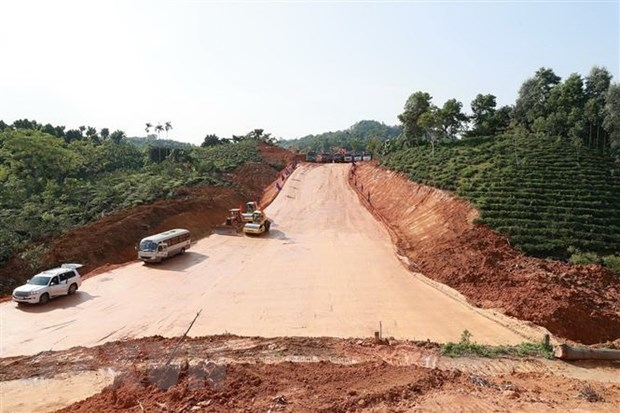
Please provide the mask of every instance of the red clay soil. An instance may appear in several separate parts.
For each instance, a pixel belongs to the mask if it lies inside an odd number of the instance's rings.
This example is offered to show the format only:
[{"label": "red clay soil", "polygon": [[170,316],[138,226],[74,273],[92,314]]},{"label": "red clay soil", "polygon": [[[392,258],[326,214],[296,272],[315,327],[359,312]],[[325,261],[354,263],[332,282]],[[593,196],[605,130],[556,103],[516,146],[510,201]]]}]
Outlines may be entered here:
[{"label": "red clay soil", "polygon": [[[571,266],[563,263],[526,257],[513,248],[505,238],[482,225],[472,224],[477,212],[469,203],[446,192],[413,183],[402,176],[370,164],[358,164],[355,179],[363,202],[367,204],[370,190],[371,211],[389,227],[402,254],[408,257],[412,269],[458,290],[477,306],[498,309],[509,315],[541,325],[556,335],[587,344],[606,342],[620,339],[620,278],[599,266]],[[81,262],[87,264],[82,272],[88,277],[116,265],[135,260],[135,244],[144,236],[174,227],[189,228],[196,239],[208,235],[214,226],[221,224],[228,209],[251,199],[258,199],[265,207],[277,194],[276,183],[282,184],[289,174],[285,171],[277,171],[268,164],[291,165],[299,156],[280,148],[261,144],[260,149],[266,163],[247,163],[228,177],[237,184],[230,188],[204,186],[178,189],[176,197],[118,212],[89,225],[75,229],[51,241],[50,253],[44,257],[43,267],[51,267],[63,262]],[[0,277],[13,279],[15,284],[22,282],[36,270],[16,256],[0,270]]]},{"label": "red clay soil", "polygon": [[[65,262],[77,262],[86,264],[81,272],[86,278],[116,265],[128,262],[136,259],[135,247],[141,238],[172,228],[186,228],[191,231],[193,238],[198,239],[208,235],[212,232],[212,228],[222,223],[229,208],[236,207],[250,200],[260,200],[265,189],[274,187],[273,182],[281,178],[280,171],[273,168],[270,164],[290,165],[295,158],[295,154],[278,147],[260,143],[259,150],[265,161],[261,163],[247,163],[228,175],[229,179],[237,185],[230,188],[210,186],[183,187],[177,189],[173,199],[160,200],[148,205],[143,205],[117,212],[85,226],[73,229],[51,241],[50,251],[43,257],[40,268],[32,268],[27,261],[17,256],[8,261],[0,270],[0,277],[11,281],[12,287],[4,287],[0,294],[4,296],[4,300],[9,299],[12,288],[22,283],[36,271],[55,266]],[[269,196],[262,198],[261,202],[268,204],[278,192],[271,190]]]},{"label": "red clay soil", "polygon": [[597,265],[570,265],[560,262],[527,257],[512,247],[507,239],[485,226],[472,223],[478,213],[470,203],[447,192],[411,182],[404,176],[368,163],[357,165],[351,184],[357,188],[360,197],[370,210],[390,228],[400,252],[409,259],[411,269],[447,285],[464,294],[471,303],[481,307],[499,309],[508,315],[546,327],[553,334],[586,344],[600,343],[620,339],[620,277]]},{"label": "red clay soil", "polygon": [[[225,335],[178,340],[155,337],[107,343],[93,348],[77,347],[63,351],[0,359],[0,381],[34,378],[38,381],[37,390],[42,397],[50,396],[43,387],[46,379],[102,370],[118,374],[110,385],[88,398],[61,409],[57,412],[237,412],[386,412],[409,411],[441,412],[448,411],[583,411],[616,412],[620,406],[620,387],[593,374],[593,380],[564,377],[554,371],[554,364],[536,359],[448,359],[440,355],[436,345],[431,343],[398,341],[378,342],[372,339],[298,338],[250,338]],[[591,367],[593,371],[612,370],[614,365]],[[527,366],[524,373],[518,366],[521,362]],[[172,353],[177,356],[169,363]]]}]

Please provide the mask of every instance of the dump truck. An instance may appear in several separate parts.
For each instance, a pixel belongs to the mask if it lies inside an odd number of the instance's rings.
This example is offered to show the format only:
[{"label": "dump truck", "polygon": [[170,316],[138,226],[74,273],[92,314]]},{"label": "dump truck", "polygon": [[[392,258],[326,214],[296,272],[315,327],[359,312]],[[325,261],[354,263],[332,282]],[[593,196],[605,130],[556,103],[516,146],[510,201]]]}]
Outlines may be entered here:
[{"label": "dump truck", "polygon": [[263,211],[259,210],[255,210],[252,215],[252,220],[243,226],[243,232],[247,234],[254,234],[259,235],[269,231],[270,229],[271,222],[266,216]]}]

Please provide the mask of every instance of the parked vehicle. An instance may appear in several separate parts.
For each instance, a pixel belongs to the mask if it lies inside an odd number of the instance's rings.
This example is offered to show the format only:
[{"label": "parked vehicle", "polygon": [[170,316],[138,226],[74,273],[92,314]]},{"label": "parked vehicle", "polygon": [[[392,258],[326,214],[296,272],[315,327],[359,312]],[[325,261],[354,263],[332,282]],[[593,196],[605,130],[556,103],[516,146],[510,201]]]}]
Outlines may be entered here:
[{"label": "parked vehicle", "polygon": [[13,290],[12,299],[19,304],[26,303],[36,303],[45,304],[52,298],[62,295],[71,295],[75,293],[81,285],[81,277],[77,270],[83,266],[80,264],[62,264],[61,267],[47,270],[35,275],[23,285]]},{"label": "parked vehicle", "polygon": [[138,249],[138,258],[145,262],[160,262],[167,258],[183,253],[190,248],[191,242],[190,232],[186,229],[174,229],[147,237],[141,240]]}]

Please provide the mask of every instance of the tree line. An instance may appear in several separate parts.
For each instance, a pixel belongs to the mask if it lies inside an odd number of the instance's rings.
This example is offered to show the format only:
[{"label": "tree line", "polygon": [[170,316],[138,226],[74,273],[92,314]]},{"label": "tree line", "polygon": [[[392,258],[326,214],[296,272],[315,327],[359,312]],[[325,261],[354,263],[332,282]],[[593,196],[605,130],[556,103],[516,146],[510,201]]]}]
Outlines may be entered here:
[{"label": "tree line", "polygon": [[521,85],[515,104],[497,107],[496,96],[489,94],[479,94],[471,101],[471,115],[463,113],[463,104],[455,99],[449,99],[440,107],[433,104],[431,95],[423,91],[417,91],[410,95],[404,106],[404,111],[397,116],[404,130],[399,137],[387,142],[384,153],[422,144],[432,144],[474,137],[494,136],[507,131],[520,131],[564,138],[576,147],[586,147],[607,151],[620,149],[620,84],[612,82],[612,76],[606,68],[594,66],[585,78],[575,72],[563,80],[551,69],[543,67]]}]

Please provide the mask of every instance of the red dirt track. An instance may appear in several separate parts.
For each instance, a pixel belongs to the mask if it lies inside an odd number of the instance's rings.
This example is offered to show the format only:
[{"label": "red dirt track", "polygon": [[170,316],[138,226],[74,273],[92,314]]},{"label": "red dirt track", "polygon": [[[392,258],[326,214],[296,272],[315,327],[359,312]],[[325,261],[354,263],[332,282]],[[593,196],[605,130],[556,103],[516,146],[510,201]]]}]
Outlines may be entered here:
[{"label": "red dirt track", "polygon": [[[330,412],[443,412],[447,411],[512,412],[521,411],[620,412],[620,362],[565,362],[535,358],[449,358],[441,355],[438,343],[389,339],[314,337],[282,337],[260,333],[261,337],[246,337],[229,334],[184,338],[155,336],[97,343],[89,347],[66,347],[59,351],[46,351],[51,348],[64,348],[55,342],[38,354],[15,351],[0,357],[0,412],[8,412]],[[396,248],[386,234],[384,238],[410,270],[461,292],[469,303],[546,327],[557,341],[575,341],[586,344],[605,343],[611,347],[620,347],[620,278],[599,266],[577,266],[526,257],[512,247],[506,239],[484,226],[472,223],[478,213],[468,202],[443,191],[412,183],[400,175],[369,163],[358,163],[349,182],[364,206],[386,227]],[[55,239],[46,262],[50,266],[69,261],[87,263],[86,281],[78,295],[53,300],[51,310],[35,307],[23,314],[31,318],[33,329],[37,323],[50,323],[50,337],[65,328],[67,340],[78,340],[82,331],[74,331],[59,319],[70,314],[74,327],[87,321],[78,315],[94,302],[71,304],[71,300],[94,293],[95,284],[107,288],[112,275],[96,276],[135,260],[134,244],[141,236],[172,227],[188,227],[196,238],[206,237],[222,221],[227,209],[256,198],[279,218],[270,237],[252,239],[256,246],[248,249],[242,237],[219,242],[217,236],[204,239],[184,256],[155,268],[160,279],[172,278],[163,271],[196,257],[204,257],[210,271],[231,257],[217,255],[227,244],[243,246],[236,258],[250,269],[252,263],[271,260],[267,246],[278,243],[304,257],[298,276],[307,277],[313,263],[306,238],[324,239],[325,255],[344,256],[357,245],[353,240],[364,235],[362,230],[337,231],[338,222],[301,222],[294,228],[296,211],[287,210],[288,201],[276,197],[275,181],[287,186],[282,195],[304,201],[305,212],[334,209],[341,200],[336,195],[315,204],[310,189],[304,193],[303,178],[276,171],[267,163],[288,165],[296,158],[289,151],[263,144],[260,149],[266,162],[247,164],[230,175],[236,185],[230,188],[199,187],[178,189],[176,198],[125,210]],[[331,314],[356,297],[340,296],[333,300],[334,307],[325,318],[350,329],[364,310],[381,303],[392,312],[397,300],[393,298],[371,301],[359,295],[360,306],[343,314],[351,319],[345,323]],[[285,306],[285,300],[296,294],[302,307],[304,299],[322,289],[300,288],[292,276],[290,282],[268,288],[269,304],[258,308]],[[1,277],[27,278],[33,271],[17,258],[0,270]],[[262,278],[253,277],[246,290],[238,291],[229,283],[231,297],[256,298]],[[201,323],[224,320],[205,310],[192,329],[199,332]],[[388,270],[372,268],[373,255],[369,253],[360,266],[387,277]],[[315,166],[330,169],[329,179],[341,179],[344,165]],[[205,290],[204,305],[220,296],[215,283]],[[181,271],[171,276],[208,279],[206,269],[203,275]],[[3,320],[19,308],[2,303]],[[363,220],[349,210],[345,213],[353,227]],[[332,243],[340,238],[354,247],[338,249]],[[228,309],[218,304],[224,313],[243,307],[232,300]],[[318,309],[305,307],[293,315],[301,317]],[[184,317],[175,331],[184,331],[191,320]],[[232,281],[233,265],[219,275]],[[25,336],[24,348],[42,338]],[[4,346],[11,341],[11,332],[3,329]],[[329,285],[330,295],[338,291],[318,276],[322,286]],[[209,246],[208,253],[199,251],[200,243]],[[338,282],[339,267],[329,279]],[[178,317],[182,311],[175,308],[170,317]],[[44,316],[57,316],[59,320],[45,321]],[[405,270],[405,277],[421,277]],[[151,319],[145,330],[157,324]],[[346,197],[355,197],[347,187]],[[474,309],[481,314],[494,311]]]}]

